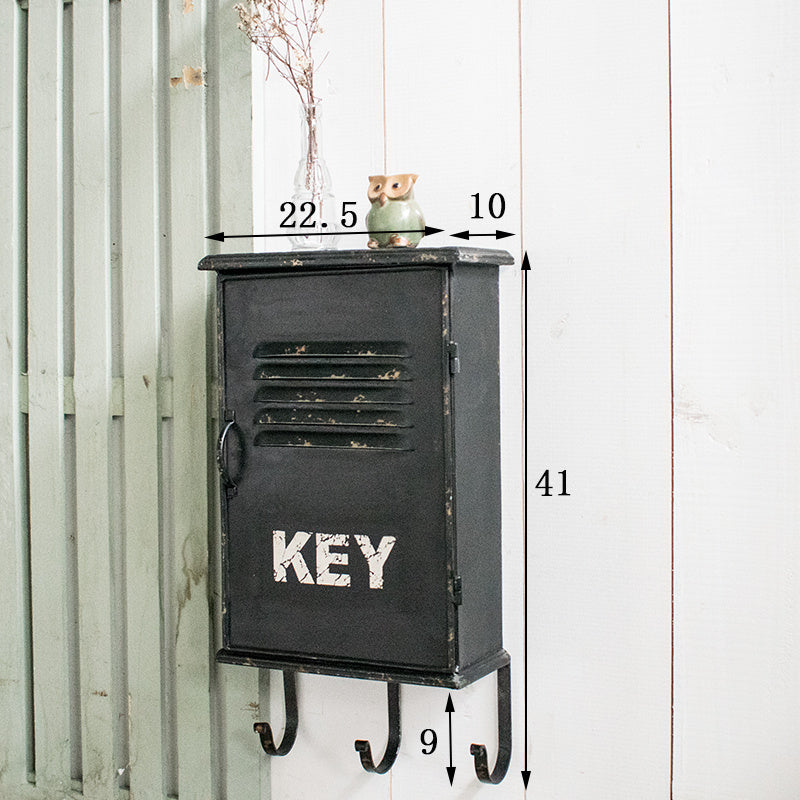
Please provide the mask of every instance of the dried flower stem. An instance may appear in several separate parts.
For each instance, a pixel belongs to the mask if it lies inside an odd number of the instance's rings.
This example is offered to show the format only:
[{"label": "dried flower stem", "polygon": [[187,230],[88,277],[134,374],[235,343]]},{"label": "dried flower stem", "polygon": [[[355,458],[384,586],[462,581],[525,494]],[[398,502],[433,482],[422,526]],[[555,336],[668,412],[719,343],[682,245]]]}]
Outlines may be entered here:
[{"label": "dried flower stem", "polygon": [[304,104],[313,104],[317,99],[314,90],[314,79],[315,65],[313,49],[314,36],[323,32],[319,22],[327,0],[248,0],[235,6],[240,18],[239,27],[257,48],[267,56],[268,71],[274,68],[295,90]]},{"label": "dried flower stem", "polygon": [[[318,147],[316,117],[316,104],[318,100],[314,87],[314,75],[316,67],[312,48],[314,36],[323,32],[320,21],[327,0],[246,0],[235,6],[240,18],[239,27],[256,47],[267,56],[267,79],[272,68],[295,90],[304,106],[308,133],[308,145],[306,157],[306,183],[315,197],[318,193],[315,167],[318,157]],[[319,66],[325,61],[324,56]]]}]

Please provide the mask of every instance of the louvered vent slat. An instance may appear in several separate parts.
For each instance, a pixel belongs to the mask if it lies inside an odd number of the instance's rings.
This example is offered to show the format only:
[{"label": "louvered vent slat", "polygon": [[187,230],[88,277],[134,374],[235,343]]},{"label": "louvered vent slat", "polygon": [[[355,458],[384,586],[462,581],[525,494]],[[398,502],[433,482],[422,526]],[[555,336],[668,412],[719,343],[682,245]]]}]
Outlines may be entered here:
[{"label": "louvered vent slat", "polygon": [[291,362],[277,363],[267,363],[257,366],[254,375],[254,380],[360,380],[405,381],[410,380],[407,369],[403,366],[391,363],[387,360],[369,364],[352,363],[348,358],[338,359],[330,358],[326,359],[317,358],[302,363]]},{"label": "louvered vent slat", "polygon": [[256,359],[293,357],[300,358],[319,356],[339,358],[350,356],[360,358],[369,358],[386,356],[403,358],[409,356],[409,348],[405,343],[394,341],[367,342],[296,341],[298,342],[263,342],[258,344],[255,349],[253,355]]},{"label": "louvered vent slat", "polygon": [[256,391],[254,400],[259,403],[282,404],[332,403],[345,404],[354,404],[407,405],[412,403],[410,389],[405,386],[394,387],[390,383],[374,387],[363,383],[343,383],[339,385],[323,384],[311,380],[300,383],[263,384]]},{"label": "louvered vent slat", "polygon": [[298,342],[261,342],[253,350],[256,412],[254,418],[256,429],[254,445],[265,447],[299,447],[405,451],[414,449],[411,439],[413,403],[412,394],[413,368],[410,350],[405,342],[367,341],[343,342],[321,341]]}]

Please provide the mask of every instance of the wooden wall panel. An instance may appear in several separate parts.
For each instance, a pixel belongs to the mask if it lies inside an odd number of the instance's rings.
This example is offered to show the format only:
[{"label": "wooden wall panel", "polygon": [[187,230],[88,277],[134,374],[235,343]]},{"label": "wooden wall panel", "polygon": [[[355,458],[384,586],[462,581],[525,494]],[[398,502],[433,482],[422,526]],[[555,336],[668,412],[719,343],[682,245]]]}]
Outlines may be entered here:
[{"label": "wooden wall panel", "polygon": [[[214,426],[208,378],[215,365],[206,344],[211,306],[208,278],[195,270],[207,247],[208,225],[222,218],[221,202],[249,228],[251,212],[249,47],[224,14],[228,6],[139,0],[121,5],[88,1],[66,9],[56,0],[36,0],[29,10],[12,1],[2,5],[3,102],[0,119],[3,154],[2,238],[4,293],[0,313],[4,338],[0,428],[5,465],[2,482],[2,606],[13,622],[3,626],[0,665],[0,709],[9,721],[0,752],[0,794],[13,798],[76,797],[143,797],[257,797],[265,785],[252,728],[259,692],[257,673],[219,673],[212,666],[214,644],[209,602],[208,547],[218,523],[207,450]],[[26,48],[28,17],[37,32]],[[30,560],[28,550],[28,484],[30,488]]]},{"label": "wooden wall panel", "polygon": [[161,797],[167,786],[166,745],[162,720],[161,525],[161,410],[159,400],[161,321],[161,241],[160,218],[162,157],[160,152],[158,106],[157,19],[157,0],[134,0],[124,3],[121,10],[121,258],[123,315],[122,326],[124,393],[124,477],[123,498],[126,555],[128,680],[130,727],[130,786],[133,793],[148,797]]},{"label": "wooden wall panel", "polygon": [[[531,736],[532,797],[562,796],[584,800],[666,798],[670,797],[670,515],[669,128],[667,8],[665,2],[523,3],[523,142],[524,230],[531,261],[529,349],[530,488],[529,513]],[[544,497],[533,487],[545,468],[568,471],[570,497]]]},{"label": "wooden wall panel", "polygon": [[4,621],[0,628],[0,718],[5,720],[4,734],[0,739],[0,794],[5,786],[27,782],[30,757],[31,729],[29,626],[28,557],[26,507],[26,441],[24,421],[20,405],[20,375],[25,369],[26,336],[25,327],[25,149],[26,13],[13,1],[0,2],[0,71],[4,76],[0,90],[0,184],[5,188],[0,194],[0,282],[4,288],[0,295],[0,340],[6,343],[0,350],[0,461],[4,466],[0,479],[0,603]]},{"label": "wooden wall panel", "polygon": [[172,453],[169,486],[172,516],[168,533],[173,539],[172,588],[174,592],[177,712],[178,796],[212,797],[209,673],[211,641],[208,595],[208,467],[207,463],[206,328],[208,277],[195,269],[206,250],[206,163],[205,109],[208,78],[204,37],[206,2],[170,1],[169,112],[170,131],[169,152],[171,210],[169,238],[170,288],[169,330],[173,386]]},{"label": "wooden wall panel", "polygon": [[110,192],[109,25],[108,2],[77,3],[73,10],[73,117],[74,121],[73,248],[75,265],[74,293],[76,468],[76,522],[78,555],[82,750],[82,787],[85,798],[115,798],[119,787],[115,751],[121,727],[116,715],[114,669],[119,669],[118,636],[112,628],[112,537],[121,532],[112,529],[111,436],[112,373],[111,369]]},{"label": "wooden wall panel", "polygon": [[675,799],[754,797],[787,800],[800,794],[800,725],[798,721],[800,654],[797,643],[800,620],[797,567],[800,558],[797,443],[800,432],[797,415],[800,392],[796,310],[800,297],[800,237],[800,58],[796,45],[800,31],[800,6],[784,1],[693,4],[672,0],[675,236],[675,574],[676,578],[675,661]]},{"label": "wooden wall panel", "polygon": [[68,553],[66,509],[64,387],[63,208],[63,130],[62,126],[63,52],[63,5],[61,0],[35,0],[29,5],[29,29],[38,32],[28,40],[28,262],[36,267],[28,270],[28,413],[30,460],[30,525],[35,731],[35,765],[37,786],[55,790],[71,788],[70,698],[68,600]]}]

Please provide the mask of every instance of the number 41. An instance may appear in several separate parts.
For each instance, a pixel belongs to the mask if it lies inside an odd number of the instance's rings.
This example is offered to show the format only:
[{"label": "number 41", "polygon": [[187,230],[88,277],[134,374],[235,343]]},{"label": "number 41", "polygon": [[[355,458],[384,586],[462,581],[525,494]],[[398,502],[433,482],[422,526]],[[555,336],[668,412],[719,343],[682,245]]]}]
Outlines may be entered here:
[{"label": "number 41", "polygon": [[[542,496],[552,496],[550,478],[550,470],[546,469],[534,487],[542,490]],[[557,473],[561,476],[561,490],[558,494],[558,496],[570,496],[570,494],[567,490],[567,479],[566,470],[562,470]]]}]

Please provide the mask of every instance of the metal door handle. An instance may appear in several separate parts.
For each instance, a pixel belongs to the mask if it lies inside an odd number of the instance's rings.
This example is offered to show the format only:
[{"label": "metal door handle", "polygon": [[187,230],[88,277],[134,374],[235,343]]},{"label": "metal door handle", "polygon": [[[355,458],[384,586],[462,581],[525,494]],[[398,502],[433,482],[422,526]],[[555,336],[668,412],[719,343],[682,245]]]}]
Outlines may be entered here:
[{"label": "metal door handle", "polygon": [[216,458],[218,468],[223,484],[231,494],[235,494],[237,489],[236,483],[229,471],[226,463],[225,454],[225,446],[228,435],[232,428],[236,426],[235,415],[233,412],[227,412],[225,416],[227,422],[220,434],[218,441]]}]

